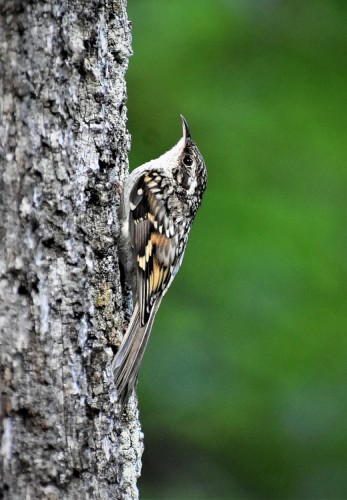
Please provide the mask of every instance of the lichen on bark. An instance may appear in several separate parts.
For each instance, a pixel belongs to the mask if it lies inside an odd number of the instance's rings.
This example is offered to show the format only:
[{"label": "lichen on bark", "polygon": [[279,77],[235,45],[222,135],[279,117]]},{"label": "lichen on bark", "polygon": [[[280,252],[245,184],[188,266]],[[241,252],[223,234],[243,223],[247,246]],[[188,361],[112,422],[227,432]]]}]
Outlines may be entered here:
[{"label": "lichen on bark", "polygon": [[140,473],[143,446],[136,401],[132,400],[125,415],[120,419],[112,378],[108,367],[125,326],[128,300],[121,283],[116,247],[118,231],[116,182],[127,174],[130,139],[126,129],[126,97],[125,74],[131,50],[131,38],[125,0],[53,1],[4,0],[0,6],[0,346],[1,419],[0,468],[0,487],[4,498],[137,498],[136,480]]}]

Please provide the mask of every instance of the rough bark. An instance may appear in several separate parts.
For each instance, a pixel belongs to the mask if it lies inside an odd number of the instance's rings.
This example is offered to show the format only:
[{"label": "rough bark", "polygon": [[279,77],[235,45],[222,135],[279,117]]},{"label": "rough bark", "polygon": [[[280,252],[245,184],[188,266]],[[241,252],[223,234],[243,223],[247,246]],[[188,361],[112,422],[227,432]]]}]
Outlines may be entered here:
[{"label": "rough bark", "polygon": [[136,403],[133,399],[125,415],[120,419],[112,378],[108,367],[127,320],[127,296],[121,284],[117,255],[117,205],[119,201],[115,183],[126,174],[129,137],[126,131],[126,90],[124,78],[130,52],[130,32],[124,0],[2,0],[0,6],[0,350],[1,407],[0,486],[4,498],[137,498],[136,479],[139,475],[143,447]]}]

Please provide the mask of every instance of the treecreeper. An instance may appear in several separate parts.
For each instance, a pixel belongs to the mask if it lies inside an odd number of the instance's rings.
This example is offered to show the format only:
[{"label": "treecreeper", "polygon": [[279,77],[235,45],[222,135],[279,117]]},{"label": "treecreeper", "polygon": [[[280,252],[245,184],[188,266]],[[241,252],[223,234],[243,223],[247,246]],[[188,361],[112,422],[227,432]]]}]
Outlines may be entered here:
[{"label": "treecreeper", "polygon": [[135,169],[124,183],[120,208],[121,233],[120,240],[120,258],[133,293],[134,307],[130,322],[120,347],[112,362],[112,370],[114,374],[118,398],[123,408],[135,388],[141,363],[155,317],[163,297],[169,288],[181,265],[191,228],[197,212],[201,204],[207,181],[207,172],[204,160],[197,146],[192,138],[185,118],[181,115],[183,130],[183,136],[173,148],[155,160],[150,161]]}]

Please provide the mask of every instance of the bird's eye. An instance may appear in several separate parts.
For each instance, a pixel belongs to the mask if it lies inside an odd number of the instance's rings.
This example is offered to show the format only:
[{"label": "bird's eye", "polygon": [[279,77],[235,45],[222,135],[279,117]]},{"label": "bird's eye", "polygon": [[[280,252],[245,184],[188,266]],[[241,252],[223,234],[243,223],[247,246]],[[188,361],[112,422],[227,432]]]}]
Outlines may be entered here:
[{"label": "bird's eye", "polygon": [[183,161],[184,165],[189,166],[191,166],[193,164],[193,160],[190,156],[186,154],[184,158],[183,157]]}]

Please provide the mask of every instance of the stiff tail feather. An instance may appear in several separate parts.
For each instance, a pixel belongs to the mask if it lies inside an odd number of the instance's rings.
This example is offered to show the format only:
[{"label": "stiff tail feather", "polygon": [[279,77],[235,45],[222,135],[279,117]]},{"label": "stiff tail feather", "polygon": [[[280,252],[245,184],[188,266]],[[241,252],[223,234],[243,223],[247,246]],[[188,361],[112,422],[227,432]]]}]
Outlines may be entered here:
[{"label": "stiff tail feather", "polygon": [[139,370],[145,349],[147,345],[153,324],[154,318],[159,306],[161,299],[153,307],[147,323],[141,327],[140,312],[138,304],[135,307],[126,333],[122,343],[112,363],[111,368],[114,374],[115,384],[117,391],[118,400],[120,401],[123,408],[128,401],[136,385]]}]

